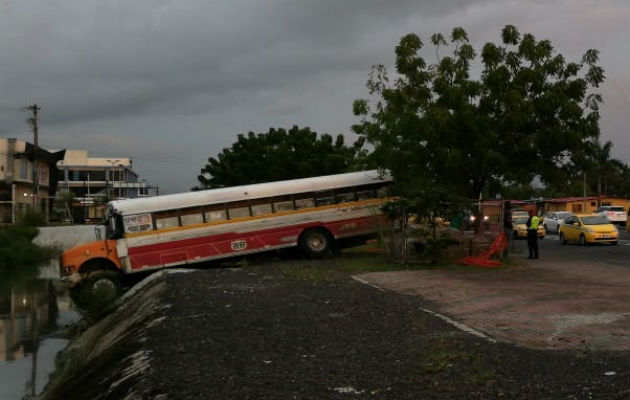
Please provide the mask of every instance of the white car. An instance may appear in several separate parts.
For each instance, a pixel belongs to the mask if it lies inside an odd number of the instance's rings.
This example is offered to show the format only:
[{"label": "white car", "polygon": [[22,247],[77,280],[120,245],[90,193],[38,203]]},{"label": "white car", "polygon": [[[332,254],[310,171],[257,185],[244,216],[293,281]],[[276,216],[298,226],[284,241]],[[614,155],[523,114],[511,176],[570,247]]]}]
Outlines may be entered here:
[{"label": "white car", "polygon": [[626,213],[625,209],[621,206],[601,206],[594,212],[608,218],[608,220],[614,224],[624,225],[626,221]]},{"label": "white car", "polygon": [[545,217],[543,221],[543,226],[547,232],[551,233],[552,232],[558,233],[559,231],[560,225],[564,223],[564,220],[573,214],[567,211],[557,211],[555,212],[548,212]]}]

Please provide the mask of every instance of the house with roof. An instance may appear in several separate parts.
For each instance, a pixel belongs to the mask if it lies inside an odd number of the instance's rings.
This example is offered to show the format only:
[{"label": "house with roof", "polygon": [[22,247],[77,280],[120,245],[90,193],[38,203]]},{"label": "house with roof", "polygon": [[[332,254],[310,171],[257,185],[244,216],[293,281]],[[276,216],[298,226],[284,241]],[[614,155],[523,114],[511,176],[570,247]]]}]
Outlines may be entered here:
[{"label": "house with roof", "polygon": [[52,209],[59,178],[56,163],[63,158],[66,151],[51,151],[40,148],[36,149],[34,145],[23,140],[12,138],[0,138],[0,223],[13,223],[26,213],[34,210],[48,218]]}]

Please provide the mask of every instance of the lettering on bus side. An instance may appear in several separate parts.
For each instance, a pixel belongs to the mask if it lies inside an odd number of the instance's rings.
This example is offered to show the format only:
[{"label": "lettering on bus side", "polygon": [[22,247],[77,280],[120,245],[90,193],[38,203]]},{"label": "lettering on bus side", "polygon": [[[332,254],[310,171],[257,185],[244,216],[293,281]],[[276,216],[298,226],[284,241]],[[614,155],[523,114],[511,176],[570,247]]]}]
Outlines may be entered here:
[{"label": "lettering on bus side", "polygon": [[235,240],[237,241],[232,241],[230,245],[231,245],[231,249],[234,251],[239,251],[244,250],[247,248],[247,244],[246,240]]},{"label": "lettering on bus side", "polygon": [[339,228],[339,231],[342,232],[352,231],[357,229],[357,223],[353,222],[351,223],[346,223],[342,224]]}]

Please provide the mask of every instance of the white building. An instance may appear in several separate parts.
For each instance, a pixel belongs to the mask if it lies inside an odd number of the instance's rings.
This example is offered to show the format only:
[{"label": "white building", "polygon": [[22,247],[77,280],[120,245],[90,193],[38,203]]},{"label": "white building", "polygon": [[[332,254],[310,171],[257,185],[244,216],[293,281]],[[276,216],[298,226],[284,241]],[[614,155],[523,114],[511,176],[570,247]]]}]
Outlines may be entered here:
[{"label": "white building", "polygon": [[157,188],[148,186],[146,182],[138,180],[138,176],[132,169],[132,160],[127,157],[89,157],[87,150],[66,150],[64,158],[57,162],[57,168],[61,171],[62,175],[58,183],[59,192],[72,192],[75,219],[97,220],[101,218],[103,209],[107,201],[118,199],[143,197],[157,194]]}]

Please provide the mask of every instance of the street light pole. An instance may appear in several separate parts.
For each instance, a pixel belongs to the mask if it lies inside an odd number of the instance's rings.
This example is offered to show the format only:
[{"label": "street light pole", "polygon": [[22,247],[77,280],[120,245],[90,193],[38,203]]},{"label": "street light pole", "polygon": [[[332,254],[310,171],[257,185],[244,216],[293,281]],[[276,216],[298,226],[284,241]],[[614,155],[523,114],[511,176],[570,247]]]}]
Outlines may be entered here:
[{"label": "street light pole", "polygon": [[[114,166],[115,164],[120,162],[122,160],[118,159],[114,160],[107,159],[106,161],[110,163],[111,163],[111,169],[108,171],[106,171],[106,200],[108,203],[109,199],[109,176],[110,172],[113,172]],[[113,175],[112,177],[112,182],[113,180]],[[113,181],[112,184],[113,186]]]},{"label": "street light pole", "polygon": [[39,206],[39,177],[38,154],[39,149],[38,142],[38,112],[42,109],[36,104],[32,104],[34,105],[27,106],[22,109],[33,112],[33,116],[27,120],[32,127],[34,138],[34,159],[33,182],[34,189],[33,204],[34,210],[36,213],[40,213]]}]

